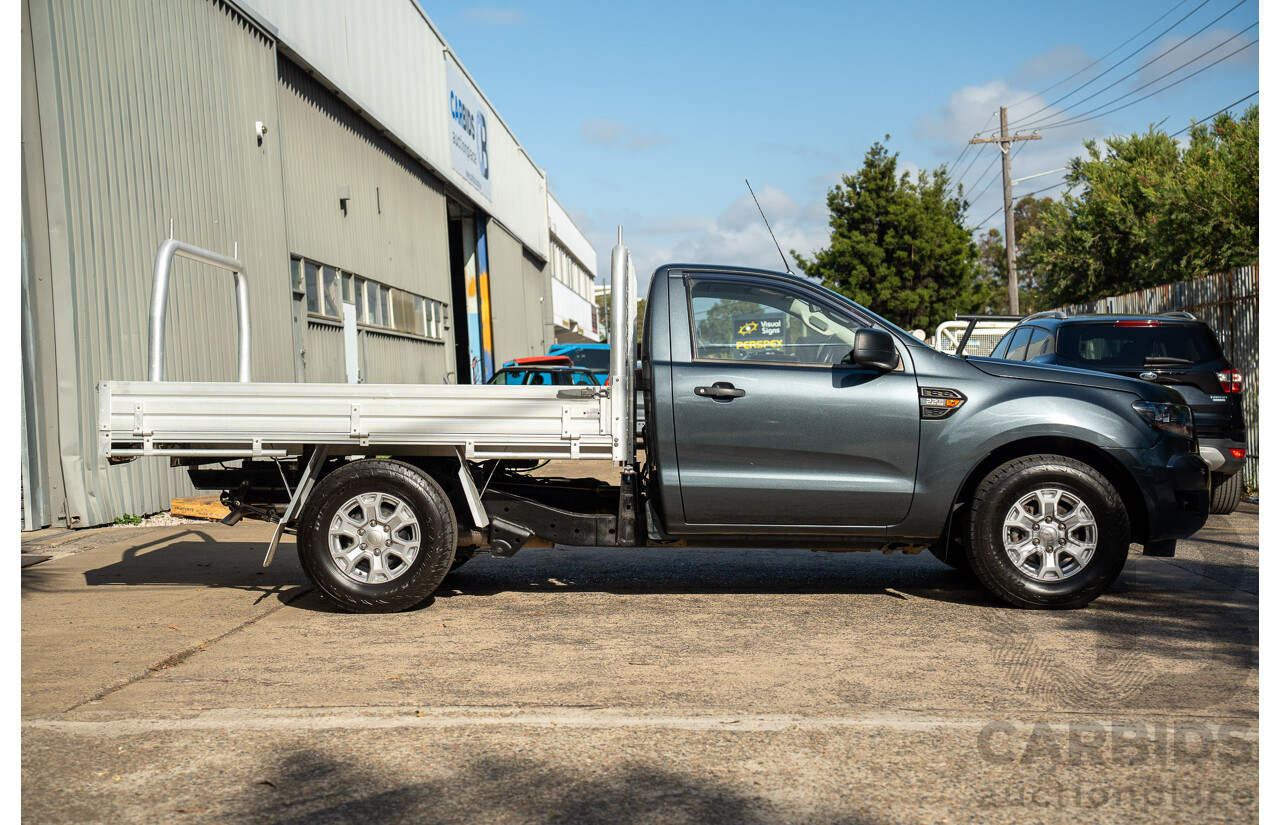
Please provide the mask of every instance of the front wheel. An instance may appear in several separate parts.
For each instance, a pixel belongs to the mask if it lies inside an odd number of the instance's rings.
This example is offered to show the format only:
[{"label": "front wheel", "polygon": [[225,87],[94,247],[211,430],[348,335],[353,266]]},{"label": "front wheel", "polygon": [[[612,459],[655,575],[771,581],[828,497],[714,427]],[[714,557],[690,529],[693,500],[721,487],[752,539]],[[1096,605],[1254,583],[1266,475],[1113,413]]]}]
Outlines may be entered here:
[{"label": "front wheel", "polygon": [[392,460],[368,459],[345,465],[321,480],[310,496],[298,524],[298,547],[302,568],[323,595],[346,611],[365,613],[397,612],[421,603],[433,593],[451,567],[457,544],[456,520],[446,495],[435,481],[411,465]]},{"label": "front wheel", "polygon": [[1108,480],[1093,467],[1071,458],[1054,455],[1033,455],[1011,461],[995,469],[979,484],[972,501],[967,552],[973,570],[986,587],[1003,600],[1017,607],[1048,608],[1072,608],[1086,605],[1110,587],[1123,569],[1130,542],[1130,524],[1123,500]]}]

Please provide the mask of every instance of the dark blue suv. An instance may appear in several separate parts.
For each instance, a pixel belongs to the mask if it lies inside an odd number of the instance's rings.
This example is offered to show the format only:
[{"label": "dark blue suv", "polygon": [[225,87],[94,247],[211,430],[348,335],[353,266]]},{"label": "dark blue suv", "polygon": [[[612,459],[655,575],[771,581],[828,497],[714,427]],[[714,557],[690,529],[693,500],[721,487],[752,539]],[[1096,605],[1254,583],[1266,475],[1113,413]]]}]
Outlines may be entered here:
[{"label": "dark blue suv", "polygon": [[1069,315],[1057,310],[1029,315],[1003,337],[989,357],[1079,368],[1127,376],[1166,385],[1180,393],[1193,411],[1200,454],[1211,470],[1211,513],[1232,513],[1240,500],[1247,447],[1242,402],[1242,375],[1226,359],[1212,328],[1185,311],[1153,315]]}]

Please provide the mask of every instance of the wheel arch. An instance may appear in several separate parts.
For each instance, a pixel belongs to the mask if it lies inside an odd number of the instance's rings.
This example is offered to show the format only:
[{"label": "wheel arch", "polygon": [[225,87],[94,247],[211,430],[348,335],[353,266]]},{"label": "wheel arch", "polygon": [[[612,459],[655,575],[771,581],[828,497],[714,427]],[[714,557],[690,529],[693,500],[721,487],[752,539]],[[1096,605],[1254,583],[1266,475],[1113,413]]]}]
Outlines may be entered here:
[{"label": "wheel arch", "polygon": [[966,512],[964,505],[970,502],[979,484],[994,470],[1005,463],[1028,455],[1043,454],[1061,455],[1085,463],[1100,473],[1118,492],[1129,514],[1132,543],[1144,543],[1149,534],[1148,515],[1144,497],[1135,480],[1125,467],[1105,450],[1081,440],[1062,436],[1039,436],[1016,440],[1000,446],[989,453],[971,469],[960,486],[953,500],[942,546],[947,547],[959,536],[963,519],[956,516]]}]

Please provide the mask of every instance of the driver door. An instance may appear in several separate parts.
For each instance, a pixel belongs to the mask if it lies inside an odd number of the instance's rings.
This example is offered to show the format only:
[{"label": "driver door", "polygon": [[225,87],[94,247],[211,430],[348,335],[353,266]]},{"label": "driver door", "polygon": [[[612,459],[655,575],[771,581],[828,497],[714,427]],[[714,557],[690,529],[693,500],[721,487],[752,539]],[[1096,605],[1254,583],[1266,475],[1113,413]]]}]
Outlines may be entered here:
[{"label": "driver door", "polygon": [[684,279],[690,323],[687,334],[673,323],[672,335],[689,334],[689,359],[673,358],[672,383],[676,453],[685,524],[695,531],[704,524],[709,532],[806,532],[806,527],[894,525],[906,516],[913,497],[920,425],[917,385],[904,347],[899,347],[904,366],[887,373],[843,362],[853,345],[854,332],[865,324],[794,281],[762,275],[690,274]]}]

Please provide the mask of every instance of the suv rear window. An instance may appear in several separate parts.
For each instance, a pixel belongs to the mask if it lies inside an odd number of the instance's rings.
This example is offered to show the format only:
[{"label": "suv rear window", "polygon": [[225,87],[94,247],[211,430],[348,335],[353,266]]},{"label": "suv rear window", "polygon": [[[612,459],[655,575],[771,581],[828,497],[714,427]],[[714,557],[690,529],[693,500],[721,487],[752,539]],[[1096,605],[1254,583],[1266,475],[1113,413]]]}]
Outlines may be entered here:
[{"label": "suv rear window", "polygon": [[1058,331],[1058,355],[1060,361],[1102,368],[1139,368],[1148,365],[1147,359],[1166,359],[1187,364],[1200,364],[1221,360],[1223,356],[1216,337],[1206,325],[1185,324],[1154,326],[1117,326],[1113,324],[1064,324]]}]

